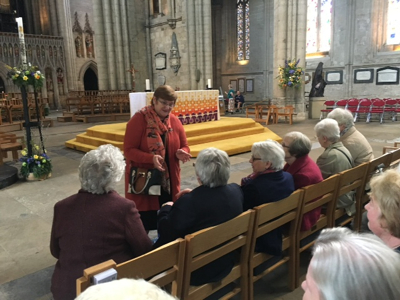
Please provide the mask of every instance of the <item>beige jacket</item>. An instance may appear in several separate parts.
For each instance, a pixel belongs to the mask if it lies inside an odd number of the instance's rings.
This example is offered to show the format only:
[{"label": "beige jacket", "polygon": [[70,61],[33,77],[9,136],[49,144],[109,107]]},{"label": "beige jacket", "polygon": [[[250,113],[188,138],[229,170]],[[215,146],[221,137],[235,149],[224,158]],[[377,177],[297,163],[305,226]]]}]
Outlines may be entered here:
[{"label": "beige jacket", "polygon": [[354,161],[354,166],[357,166],[365,162],[368,162],[374,158],[373,152],[372,148],[366,138],[353,126],[339,139],[343,144],[350,152]]}]

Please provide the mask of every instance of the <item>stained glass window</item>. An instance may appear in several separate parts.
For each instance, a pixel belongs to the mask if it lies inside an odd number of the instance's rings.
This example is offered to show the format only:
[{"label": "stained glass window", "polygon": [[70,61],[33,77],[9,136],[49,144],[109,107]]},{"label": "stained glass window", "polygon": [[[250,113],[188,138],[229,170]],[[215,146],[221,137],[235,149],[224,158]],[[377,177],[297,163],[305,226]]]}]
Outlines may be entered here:
[{"label": "stained glass window", "polygon": [[332,8],[332,0],[308,0],[307,17],[307,25],[306,48],[306,53],[324,52],[330,50],[331,38],[331,30]]},{"label": "stained glass window", "polygon": [[237,54],[238,60],[248,60],[250,57],[250,31],[249,4],[249,0],[237,0],[236,12],[237,24]]},{"label": "stained glass window", "polygon": [[390,0],[388,1],[387,28],[387,44],[390,45],[396,44],[400,44],[400,0]]}]

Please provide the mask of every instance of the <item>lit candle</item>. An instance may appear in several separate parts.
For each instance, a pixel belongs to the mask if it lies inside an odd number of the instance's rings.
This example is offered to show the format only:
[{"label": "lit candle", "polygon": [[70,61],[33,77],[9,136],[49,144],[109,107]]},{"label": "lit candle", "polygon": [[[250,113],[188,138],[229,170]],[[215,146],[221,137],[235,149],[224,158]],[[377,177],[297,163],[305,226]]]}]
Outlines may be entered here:
[{"label": "lit candle", "polygon": [[211,89],[212,87],[211,83],[211,79],[208,79],[208,88]]},{"label": "lit candle", "polygon": [[22,63],[25,67],[27,61],[26,60],[25,42],[24,39],[23,22],[22,17],[18,17],[20,18],[16,18],[16,20],[18,28],[19,39],[21,58]]},{"label": "lit candle", "polygon": [[148,79],[145,80],[146,90],[150,90],[150,80]]}]

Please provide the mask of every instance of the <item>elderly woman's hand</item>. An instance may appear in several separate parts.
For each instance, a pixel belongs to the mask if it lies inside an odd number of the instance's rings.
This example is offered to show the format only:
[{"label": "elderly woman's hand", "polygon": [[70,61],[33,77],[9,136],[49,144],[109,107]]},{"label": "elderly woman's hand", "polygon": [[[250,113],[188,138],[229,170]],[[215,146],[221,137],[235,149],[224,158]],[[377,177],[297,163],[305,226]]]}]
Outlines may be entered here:
[{"label": "elderly woman's hand", "polygon": [[154,168],[158,169],[160,171],[165,171],[165,170],[162,165],[163,165],[164,161],[165,160],[161,157],[163,156],[158,155],[154,155],[153,158],[153,162]]},{"label": "elderly woman's hand", "polygon": [[184,163],[188,161],[190,161],[191,156],[192,157],[190,153],[188,153],[185,151],[181,149],[178,149],[176,153],[176,157],[181,161]]},{"label": "elderly woman's hand", "polygon": [[187,189],[189,188],[182,190],[178,193],[176,194],[176,198],[178,199],[182,196],[191,192],[193,190],[191,189]]}]

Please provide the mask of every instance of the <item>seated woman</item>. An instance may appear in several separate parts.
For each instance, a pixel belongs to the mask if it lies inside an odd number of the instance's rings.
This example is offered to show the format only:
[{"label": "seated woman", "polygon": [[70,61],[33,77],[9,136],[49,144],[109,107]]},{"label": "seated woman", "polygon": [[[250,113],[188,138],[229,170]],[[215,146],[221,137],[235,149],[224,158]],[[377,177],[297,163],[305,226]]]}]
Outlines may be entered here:
[{"label": "seated woman", "polygon": [[371,188],[370,201],[364,208],[367,210],[368,224],[369,229],[380,238],[386,244],[391,248],[400,253],[400,174],[394,170],[389,170],[371,179],[370,184]]},{"label": "seated woman", "polygon": [[[285,154],[283,148],[278,142],[271,140],[254,143],[251,150],[252,154],[249,162],[251,163],[254,172],[241,180],[241,185],[244,195],[244,199],[243,210],[245,211],[254,207],[267,203],[279,201],[289,196],[295,189],[294,183],[292,175],[282,170],[284,165]],[[259,238],[256,245],[256,251],[261,252],[265,252],[272,255],[280,255],[282,251],[282,237],[281,230],[275,230]]]},{"label": "seated woman", "polygon": [[118,263],[120,263],[141,255],[151,250],[152,244],[144,229],[134,202],[121,197],[114,189],[124,173],[125,164],[123,155],[119,149],[111,145],[104,145],[89,152],[83,157],[79,166],[79,177],[81,184],[81,190],[76,194],[56,203],[54,209],[54,215],[51,234],[50,249],[53,256],[58,259],[53,275],[51,289],[55,300],[62,299],[74,299],[76,295],[76,279],[82,276],[84,269],[111,259]]},{"label": "seated woman", "polygon": [[239,112],[240,108],[243,106],[244,102],[245,102],[244,97],[238,89],[236,96],[235,97],[236,112]]},{"label": "seated woman", "polygon": [[[337,121],[332,119],[324,119],[316,124],[314,128],[317,137],[321,147],[325,148],[324,152],[319,156],[316,163],[320,169],[324,179],[341,172],[353,168],[353,159],[347,148],[343,146],[342,142],[339,141],[340,137],[340,130]],[[345,209],[348,215],[353,215],[355,212],[355,202],[353,198],[354,191],[352,191],[339,197],[337,207]]]},{"label": "seated woman", "polygon": [[320,300],[355,299],[360,300],[371,299],[400,299],[400,255],[394,252],[377,238],[371,234],[359,234],[352,232],[346,228],[333,228],[323,230],[315,243],[313,253],[313,257],[309,265],[305,281],[301,285],[305,293],[302,298],[305,300]]},{"label": "seated woman", "polygon": [[348,149],[352,156],[354,161],[354,165],[357,166],[365,162],[368,162],[374,158],[373,151],[371,146],[363,134],[358,131],[355,127],[352,113],[348,110],[340,108],[336,108],[328,114],[327,117],[335,120],[338,122],[340,130],[340,140],[347,149]]},{"label": "seated woman", "polygon": [[[282,146],[285,152],[285,158],[286,164],[283,169],[285,171],[293,175],[295,188],[296,190],[303,187],[321,182],[323,179],[321,172],[318,166],[308,155],[312,147],[310,139],[300,132],[294,131],[286,134],[283,138]],[[305,231],[308,230],[316,223],[320,216],[321,208],[317,208],[303,215],[301,230]]]},{"label": "seated woman", "polygon": [[[156,248],[185,235],[196,232],[202,229],[217,225],[227,221],[239,215],[243,212],[243,194],[239,186],[234,183],[228,184],[230,173],[230,163],[229,158],[226,152],[213,148],[208,148],[201,151],[197,158],[195,168],[196,175],[200,186],[192,190],[185,190],[180,193],[176,202],[167,202],[161,207],[158,217],[158,226],[159,238],[154,247]],[[233,267],[234,261],[233,252],[192,273],[191,282],[192,285],[200,285],[206,283],[219,281],[229,273]]]}]

